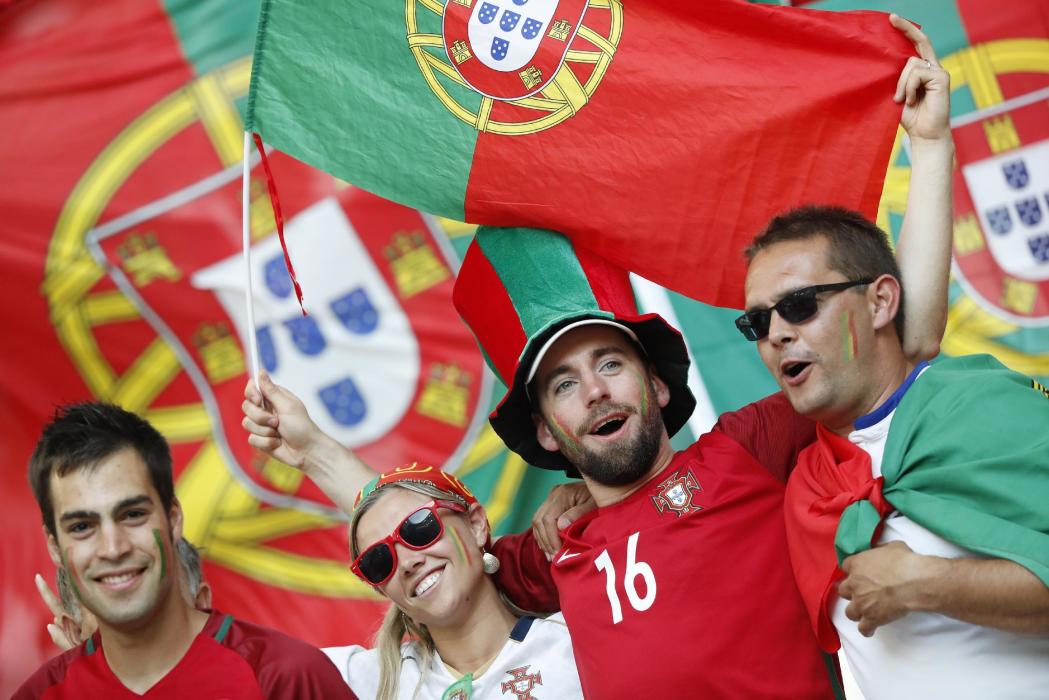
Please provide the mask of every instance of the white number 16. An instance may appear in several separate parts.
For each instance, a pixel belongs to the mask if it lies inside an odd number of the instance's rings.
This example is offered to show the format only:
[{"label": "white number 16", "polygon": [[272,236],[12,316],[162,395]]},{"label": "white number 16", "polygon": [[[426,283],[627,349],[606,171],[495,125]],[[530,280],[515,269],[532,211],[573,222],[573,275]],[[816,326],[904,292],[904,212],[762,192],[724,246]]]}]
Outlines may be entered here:
[{"label": "white number 16", "polygon": [[[628,538],[627,545],[626,571],[624,575],[623,586],[629,602],[634,609],[640,612],[648,610],[656,599],[656,581],[651,566],[644,562],[635,560],[639,533],[635,532]],[[623,621],[622,607],[616,589],[616,576],[614,566],[606,548],[595,561],[595,567],[606,574],[606,592],[611,608],[613,625]],[[639,576],[643,581],[645,589],[644,598],[638,594],[636,580]]]}]

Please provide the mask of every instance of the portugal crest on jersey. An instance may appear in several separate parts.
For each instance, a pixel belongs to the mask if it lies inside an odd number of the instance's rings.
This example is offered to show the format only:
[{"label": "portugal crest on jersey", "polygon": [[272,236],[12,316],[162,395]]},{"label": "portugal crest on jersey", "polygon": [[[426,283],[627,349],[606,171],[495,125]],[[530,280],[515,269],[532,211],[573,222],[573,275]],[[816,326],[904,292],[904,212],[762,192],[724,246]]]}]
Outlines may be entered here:
[{"label": "portugal crest on jersey", "polygon": [[541,673],[538,670],[534,673],[528,673],[529,666],[528,665],[508,670],[506,673],[510,675],[511,679],[502,683],[501,688],[503,695],[512,694],[518,700],[535,700],[532,691],[536,685],[542,685]]},{"label": "portugal crest on jersey", "polygon": [[968,116],[954,130],[960,172],[955,189],[956,211],[954,257],[960,281],[972,295],[992,312],[1025,326],[1049,324],[1049,105],[1044,94],[1034,93]]},{"label": "portugal crest on jersey", "polygon": [[678,517],[691,512],[703,509],[699,504],[694,503],[694,496],[703,490],[690,470],[682,474],[678,472],[661,483],[656,488],[656,495],[651,497],[655,506],[660,513],[667,512],[672,512]]},{"label": "portugal crest on jersey", "polygon": [[445,10],[443,21],[443,38],[449,61],[466,83],[482,94],[498,100],[518,100],[540,91],[551,81],[563,62],[587,9],[587,0],[450,0]]}]

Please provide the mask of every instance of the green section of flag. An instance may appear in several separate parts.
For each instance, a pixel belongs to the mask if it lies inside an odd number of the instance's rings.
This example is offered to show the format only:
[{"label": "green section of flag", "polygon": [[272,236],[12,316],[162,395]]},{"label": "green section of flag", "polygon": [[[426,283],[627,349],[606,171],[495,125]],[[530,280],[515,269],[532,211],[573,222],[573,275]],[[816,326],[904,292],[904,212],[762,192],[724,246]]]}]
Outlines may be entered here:
[{"label": "green section of flag", "polygon": [[183,54],[191,64],[197,76],[204,75],[252,52],[258,15],[258,5],[254,2],[218,2],[211,0],[164,0],[164,5],[177,33]]},{"label": "green section of flag", "polygon": [[710,306],[672,292],[669,294],[679,322],[713,406],[717,414],[735,410],[777,391],[777,385],[760,360],[755,343],[748,342],[733,324],[740,311]]},{"label": "green section of flag", "polygon": [[[993,557],[1009,559],[1023,565],[1049,586],[1049,430],[1049,398],[1033,385],[1029,378],[1009,370],[989,355],[975,355],[938,361],[914,382],[895,412],[886,443],[883,462],[884,496],[892,506],[915,522],[956,545]],[[835,543],[841,558],[867,549],[880,519],[867,513],[840,521]]]},{"label": "green section of flag", "polygon": [[[419,3],[382,0],[264,0],[259,22],[246,126],[276,148],[386,198],[398,201],[411,201],[424,210],[460,220],[464,218],[463,204],[477,131],[454,116],[432,92],[408,42],[405,6],[416,16],[418,36],[440,37],[439,18]],[[380,162],[375,159],[376,144],[391,144],[390,153],[410,153],[411,164]],[[443,46],[418,49],[418,55],[443,53]],[[396,174],[410,168],[415,172],[411,182],[404,182]]]},{"label": "green section of flag", "polygon": [[805,6],[809,8],[838,11],[851,10],[872,10],[895,13],[920,25],[933,42],[940,56],[944,56],[944,51],[953,51],[969,45],[969,40],[957,8],[955,0],[922,0],[918,3],[914,0],[824,0]]}]

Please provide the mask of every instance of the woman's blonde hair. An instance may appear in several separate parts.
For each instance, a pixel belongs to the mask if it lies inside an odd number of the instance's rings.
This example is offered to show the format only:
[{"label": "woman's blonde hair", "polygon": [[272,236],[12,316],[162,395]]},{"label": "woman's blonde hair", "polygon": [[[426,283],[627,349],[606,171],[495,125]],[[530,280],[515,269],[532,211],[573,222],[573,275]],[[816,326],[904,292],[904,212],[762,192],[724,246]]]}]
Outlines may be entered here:
[{"label": "woman's blonde hair", "polygon": [[[402,644],[406,635],[409,642],[414,642],[421,655],[419,661],[421,673],[419,683],[415,691],[416,696],[422,686],[424,677],[432,661],[435,650],[434,642],[426,626],[415,622],[392,602],[374,639],[374,647],[379,650],[380,666],[380,681],[377,700],[395,700],[398,693],[402,659]],[[418,493],[434,499],[450,500],[465,504],[464,499],[454,493],[442,490],[431,484],[423,482],[401,481],[377,489],[364,497],[354,510],[351,518],[349,541],[352,559],[360,555],[360,548],[357,541],[357,529],[361,518],[390,488],[400,488]]]}]

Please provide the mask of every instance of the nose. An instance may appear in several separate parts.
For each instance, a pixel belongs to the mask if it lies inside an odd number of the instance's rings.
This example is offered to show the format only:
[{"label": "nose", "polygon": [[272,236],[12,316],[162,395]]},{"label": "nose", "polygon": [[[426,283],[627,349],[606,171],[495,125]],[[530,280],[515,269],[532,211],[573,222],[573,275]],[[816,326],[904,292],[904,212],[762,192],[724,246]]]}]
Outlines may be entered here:
[{"label": "nose", "polygon": [[102,524],[100,529],[101,533],[102,545],[99,554],[101,558],[112,560],[119,560],[131,552],[131,541],[123,527],[114,522],[107,522]]},{"label": "nose", "polygon": [[394,545],[397,557],[397,565],[401,572],[405,574],[411,574],[424,564],[425,558],[425,554],[423,550],[416,550],[406,547],[399,542]]},{"label": "nose", "polygon": [[776,348],[780,348],[792,342],[796,337],[796,330],[794,325],[784,320],[777,311],[773,311],[771,314],[768,338],[770,343]]},{"label": "nose", "polygon": [[608,384],[604,376],[594,372],[589,372],[584,376],[582,380],[584,384],[584,395],[586,399],[588,407],[610,399],[610,392]]}]

